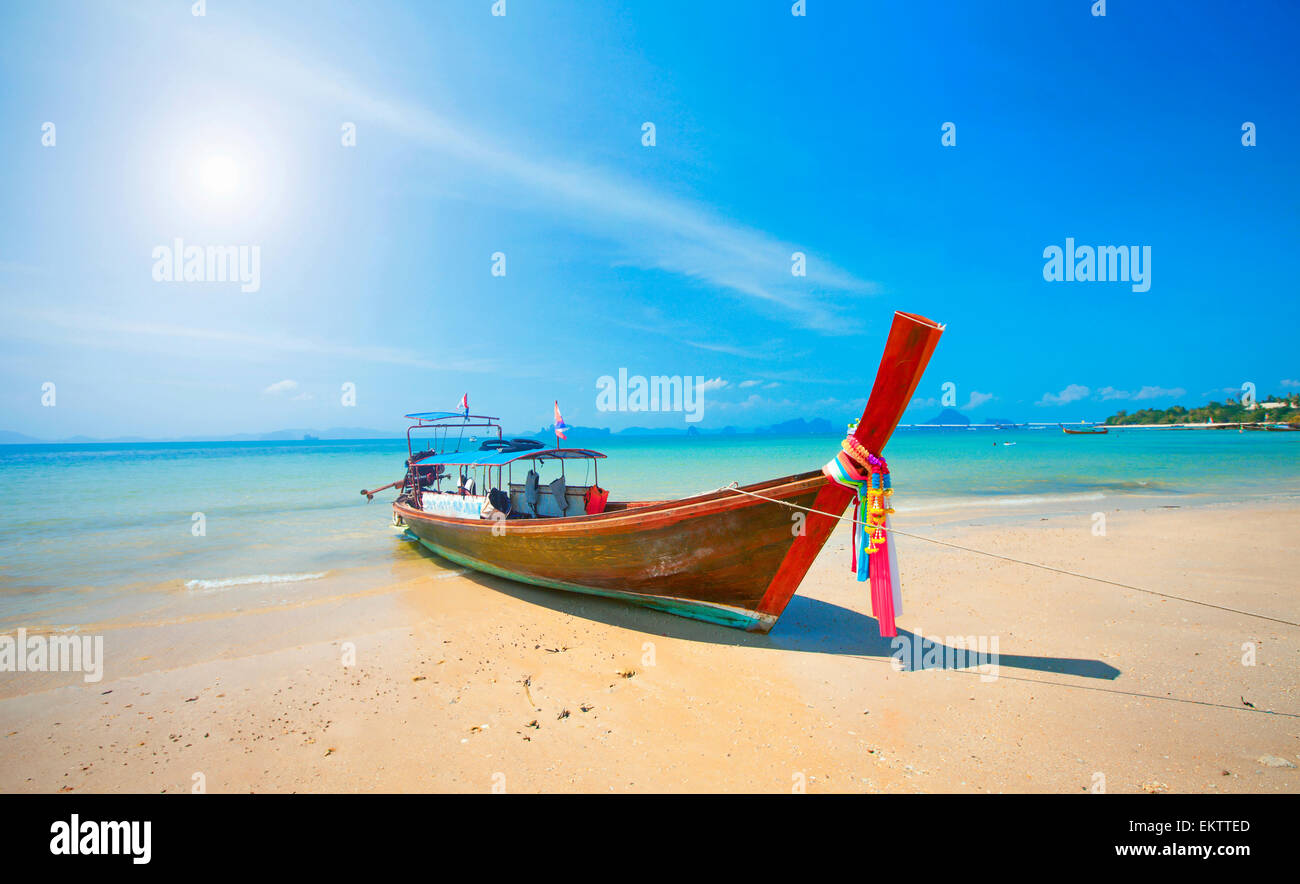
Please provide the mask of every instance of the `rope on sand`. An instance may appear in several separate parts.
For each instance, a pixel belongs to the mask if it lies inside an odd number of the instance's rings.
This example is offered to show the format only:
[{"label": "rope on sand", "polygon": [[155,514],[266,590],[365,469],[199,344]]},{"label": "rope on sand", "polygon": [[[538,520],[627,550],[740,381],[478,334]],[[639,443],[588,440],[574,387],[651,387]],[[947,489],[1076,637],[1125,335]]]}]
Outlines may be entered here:
[{"label": "rope on sand", "polygon": [[[964,546],[935,538],[903,531],[890,526],[887,530],[896,534],[971,553],[1027,566],[1159,597],[1299,628],[1300,622],[1292,621],[1194,599],[1166,593],[1056,567]],[[762,495],[743,489],[734,483],[716,490],[735,492],[791,508],[821,515],[844,522],[853,521],[844,516],[799,505]]]}]

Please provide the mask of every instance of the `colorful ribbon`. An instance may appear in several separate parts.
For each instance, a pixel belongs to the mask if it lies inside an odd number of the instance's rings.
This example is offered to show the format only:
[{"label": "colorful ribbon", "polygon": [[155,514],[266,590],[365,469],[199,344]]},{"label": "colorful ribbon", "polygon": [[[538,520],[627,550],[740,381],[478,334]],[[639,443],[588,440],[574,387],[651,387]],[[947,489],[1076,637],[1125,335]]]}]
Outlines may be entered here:
[{"label": "colorful ribbon", "polygon": [[897,635],[895,619],[897,609],[901,607],[901,599],[894,584],[896,569],[892,547],[892,538],[888,532],[888,516],[895,511],[890,505],[893,492],[888,465],[883,458],[872,453],[852,435],[842,442],[842,451],[823,468],[823,473],[832,481],[854,490],[857,498],[854,510],[852,568],[860,582],[870,581],[873,614],[878,619],[881,637],[893,637]]}]

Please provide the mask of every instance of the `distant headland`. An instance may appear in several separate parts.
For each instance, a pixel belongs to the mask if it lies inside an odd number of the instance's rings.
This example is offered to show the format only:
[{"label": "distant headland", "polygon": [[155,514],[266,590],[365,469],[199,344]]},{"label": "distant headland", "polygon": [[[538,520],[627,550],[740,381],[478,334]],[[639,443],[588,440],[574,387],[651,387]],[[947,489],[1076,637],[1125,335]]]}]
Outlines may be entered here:
[{"label": "distant headland", "polygon": [[1269,396],[1261,401],[1246,403],[1230,399],[1223,403],[1213,401],[1205,405],[1189,409],[1182,406],[1173,406],[1163,409],[1141,409],[1130,414],[1125,409],[1105,419],[1104,424],[1114,426],[1141,425],[1231,423],[1300,423],[1300,394],[1291,394],[1283,397]]}]

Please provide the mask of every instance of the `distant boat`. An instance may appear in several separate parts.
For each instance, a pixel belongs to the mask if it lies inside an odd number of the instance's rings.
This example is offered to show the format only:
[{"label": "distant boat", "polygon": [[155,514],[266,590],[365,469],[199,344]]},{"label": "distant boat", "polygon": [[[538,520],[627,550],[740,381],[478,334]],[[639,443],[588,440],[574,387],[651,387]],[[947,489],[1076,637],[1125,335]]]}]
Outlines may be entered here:
[{"label": "distant boat", "polygon": [[[458,564],[493,575],[543,587],[612,598],[700,620],[765,633],[776,623],[854,496],[853,489],[831,481],[821,469],[740,487],[730,486],[679,500],[613,501],[596,482],[596,465],[605,455],[587,448],[545,448],[534,440],[503,438],[498,419],[465,412],[410,413],[406,475],[391,485],[400,491],[393,508],[394,524],[410,530],[426,548]],[[944,327],[918,315],[896,312],[871,393],[852,437],[870,452],[880,454],[913,395]],[[434,433],[432,449],[415,452],[409,432],[419,429]],[[488,440],[467,450],[460,444],[469,428],[485,428]],[[536,474],[544,462],[558,464],[564,472],[547,484]],[[501,474],[514,464],[528,475],[523,483]],[[591,466],[590,479],[579,479],[578,466]],[[791,513],[806,517],[796,524]]]},{"label": "distant boat", "polygon": [[1101,429],[1096,428],[1086,429],[1071,429],[1060,426],[1064,434],[1071,435],[1103,435],[1108,433],[1108,430],[1103,428]]},{"label": "distant boat", "polygon": [[1281,425],[1269,426],[1265,428],[1268,431],[1279,432],[1296,431],[1300,431],[1300,426],[1288,425]]}]

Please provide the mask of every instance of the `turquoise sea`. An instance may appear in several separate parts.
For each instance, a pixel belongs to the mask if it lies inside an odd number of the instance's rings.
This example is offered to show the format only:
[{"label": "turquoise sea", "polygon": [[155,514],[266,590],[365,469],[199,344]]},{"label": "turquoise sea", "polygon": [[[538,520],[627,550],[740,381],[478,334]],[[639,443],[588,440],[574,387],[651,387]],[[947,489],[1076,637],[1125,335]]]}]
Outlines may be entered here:
[{"label": "turquoise sea", "polygon": [[[391,490],[369,503],[357,492],[401,477],[406,440],[235,443],[163,443],[0,446],[0,631],[24,625],[57,628],[107,620],[144,622],[173,613],[246,605],[305,591],[327,575],[380,583],[396,558],[412,553],[389,526]],[[1011,516],[1157,505],[1187,505],[1272,497],[1300,498],[1300,434],[1220,431],[1129,431],[1073,438],[1054,430],[899,431],[886,452],[893,472],[899,528],[913,529],[982,512]],[[610,455],[599,466],[600,483],[616,499],[651,499],[684,496],[736,481],[743,483],[818,468],[837,451],[839,437],[732,436],[609,438],[586,443]],[[569,482],[581,482],[584,470],[570,468]],[[195,514],[201,512],[204,531],[195,534]]]}]

